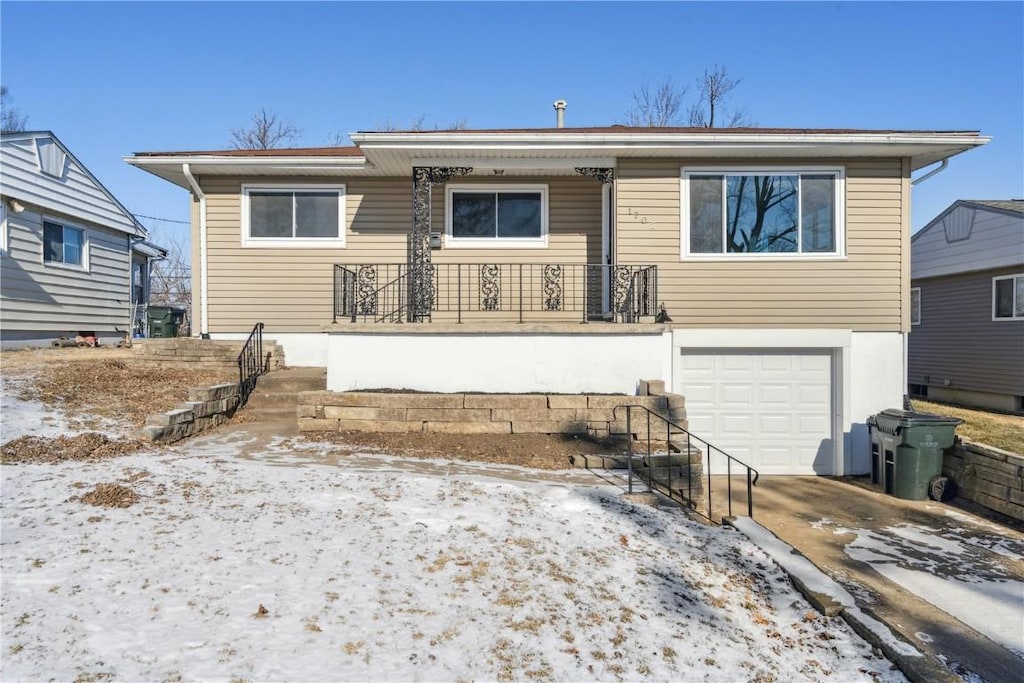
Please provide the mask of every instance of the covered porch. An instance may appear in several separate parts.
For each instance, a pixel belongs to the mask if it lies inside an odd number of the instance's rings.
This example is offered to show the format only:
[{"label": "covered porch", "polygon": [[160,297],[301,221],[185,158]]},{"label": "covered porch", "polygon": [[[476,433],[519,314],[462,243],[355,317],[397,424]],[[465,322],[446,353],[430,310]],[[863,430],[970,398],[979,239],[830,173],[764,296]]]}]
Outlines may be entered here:
[{"label": "covered porch", "polygon": [[472,158],[473,165],[418,165],[424,161],[412,158],[412,220],[404,262],[336,263],[333,268],[333,323],[502,322],[510,323],[615,322],[636,323],[657,317],[657,266],[644,264],[620,265],[615,263],[613,215],[615,171],[612,159],[588,159],[583,167],[579,159]]}]

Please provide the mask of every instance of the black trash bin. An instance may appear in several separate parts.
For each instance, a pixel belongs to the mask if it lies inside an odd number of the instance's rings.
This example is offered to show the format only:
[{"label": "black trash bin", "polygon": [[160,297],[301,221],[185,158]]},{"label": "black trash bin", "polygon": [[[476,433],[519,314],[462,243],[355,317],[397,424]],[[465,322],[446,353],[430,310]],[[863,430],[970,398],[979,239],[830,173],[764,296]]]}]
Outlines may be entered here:
[{"label": "black trash bin", "polygon": [[179,328],[183,320],[185,310],[168,306],[149,306],[146,315],[148,334],[150,338],[172,338],[177,336]]},{"label": "black trash bin", "polygon": [[871,482],[881,486],[886,493],[908,500],[926,500],[930,493],[934,499],[941,499],[946,489],[946,480],[942,476],[943,451],[953,445],[955,437],[955,427],[963,421],[956,418],[894,409],[888,409],[868,419],[871,448]]}]

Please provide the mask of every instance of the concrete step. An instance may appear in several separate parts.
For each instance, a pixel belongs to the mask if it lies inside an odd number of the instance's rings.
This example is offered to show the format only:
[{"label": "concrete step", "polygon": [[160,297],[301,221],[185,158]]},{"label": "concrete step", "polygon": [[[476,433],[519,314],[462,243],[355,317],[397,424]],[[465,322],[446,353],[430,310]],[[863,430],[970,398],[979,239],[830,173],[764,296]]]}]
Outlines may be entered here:
[{"label": "concrete step", "polygon": [[651,468],[642,466],[638,468],[634,467],[634,473],[646,479],[650,477],[667,485],[670,481],[673,487],[686,487],[688,481],[694,488],[700,488],[704,479],[703,474],[703,468],[699,466],[687,467],[688,466]]},{"label": "concrete step", "polygon": [[300,392],[324,390],[326,386],[326,371],[321,368],[283,368],[268,373],[259,377],[244,409],[246,414],[261,422],[297,422],[297,409]]},{"label": "concrete step", "polygon": [[245,409],[246,414],[256,419],[261,422],[297,422],[296,410],[295,406],[288,408],[253,408],[247,405]]},{"label": "concrete step", "polygon": [[663,454],[656,454],[645,457],[645,466],[656,468],[670,466],[688,466],[701,465],[703,461],[703,453],[698,449],[691,449],[689,453],[676,452],[665,455]]}]

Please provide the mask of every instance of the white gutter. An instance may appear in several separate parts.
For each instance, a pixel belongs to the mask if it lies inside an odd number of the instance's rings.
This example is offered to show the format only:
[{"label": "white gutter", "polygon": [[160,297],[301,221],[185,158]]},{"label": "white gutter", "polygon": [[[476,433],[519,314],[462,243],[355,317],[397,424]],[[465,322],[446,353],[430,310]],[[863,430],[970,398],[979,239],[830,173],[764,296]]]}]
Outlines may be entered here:
[{"label": "white gutter", "polygon": [[194,193],[199,199],[200,205],[199,209],[200,215],[200,303],[200,334],[205,338],[209,335],[208,322],[208,289],[207,226],[206,196],[201,189],[198,183],[192,174],[189,163],[183,163],[182,168],[183,174],[188,181]]},{"label": "white gutter", "polygon": [[915,186],[923,182],[933,176],[936,175],[946,169],[948,165],[948,158],[943,158],[941,161],[939,166],[931,171],[911,181],[911,185]]}]

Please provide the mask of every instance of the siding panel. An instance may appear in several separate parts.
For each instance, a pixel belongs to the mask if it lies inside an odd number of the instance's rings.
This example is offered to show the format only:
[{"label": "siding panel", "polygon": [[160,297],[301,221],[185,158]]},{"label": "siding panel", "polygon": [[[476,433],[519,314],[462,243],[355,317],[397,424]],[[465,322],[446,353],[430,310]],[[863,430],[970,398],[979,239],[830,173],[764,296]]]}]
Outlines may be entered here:
[{"label": "siding panel", "polygon": [[[622,159],[618,170],[616,230],[617,260],[622,264],[657,263],[659,296],[678,327],[837,327],[863,331],[903,331],[903,300],[910,297],[900,272],[907,250],[904,210],[907,192],[901,160],[810,161],[806,164],[844,166],[846,170],[846,259],[828,261],[698,261],[681,259],[680,168],[687,165],[708,165],[706,161]],[[781,160],[773,163],[781,166],[799,166],[799,160]],[[762,166],[774,164],[761,160],[749,164]]]},{"label": "siding panel", "polygon": [[79,220],[49,212],[45,216],[87,229],[88,238],[87,251],[88,270],[42,263],[42,232],[43,214],[29,206],[26,211],[16,214],[8,213],[9,249],[2,257],[2,276],[0,280],[0,324],[5,330],[65,332],[80,330],[103,332],[128,329],[130,316],[130,293],[129,288],[130,258],[128,237],[123,233],[95,226]]},{"label": "siding panel", "polygon": [[921,325],[914,325],[908,341],[908,381],[912,384],[921,384],[1012,395],[1024,395],[1024,321],[992,321],[992,277],[1022,272],[1022,268],[1003,268],[976,273],[916,280],[913,285],[921,288]]},{"label": "siding panel", "polygon": [[[207,195],[207,214],[209,273],[209,329],[215,333],[247,331],[257,319],[266,323],[268,332],[315,332],[332,320],[333,264],[406,263],[408,238],[412,227],[412,178],[352,178],[342,179],[295,179],[299,182],[343,182],[346,186],[346,248],[286,249],[242,248],[239,194],[244,178],[201,178],[202,187]],[[479,249],[445,248],[433,251],[432,261],[439,264],[472,263],[584,263],[600,259],[601,239],[601,183],[584,177],[531,177],[525,178],[501,177],[501,183],[547,184],[549,193],[549,245],[542,249]],[[433,231],[444,231],[445,187],[436,186],[432,196]],[[459,185],[477,182],[495,183],[495,178],[469,178],[453,180]]]}]

